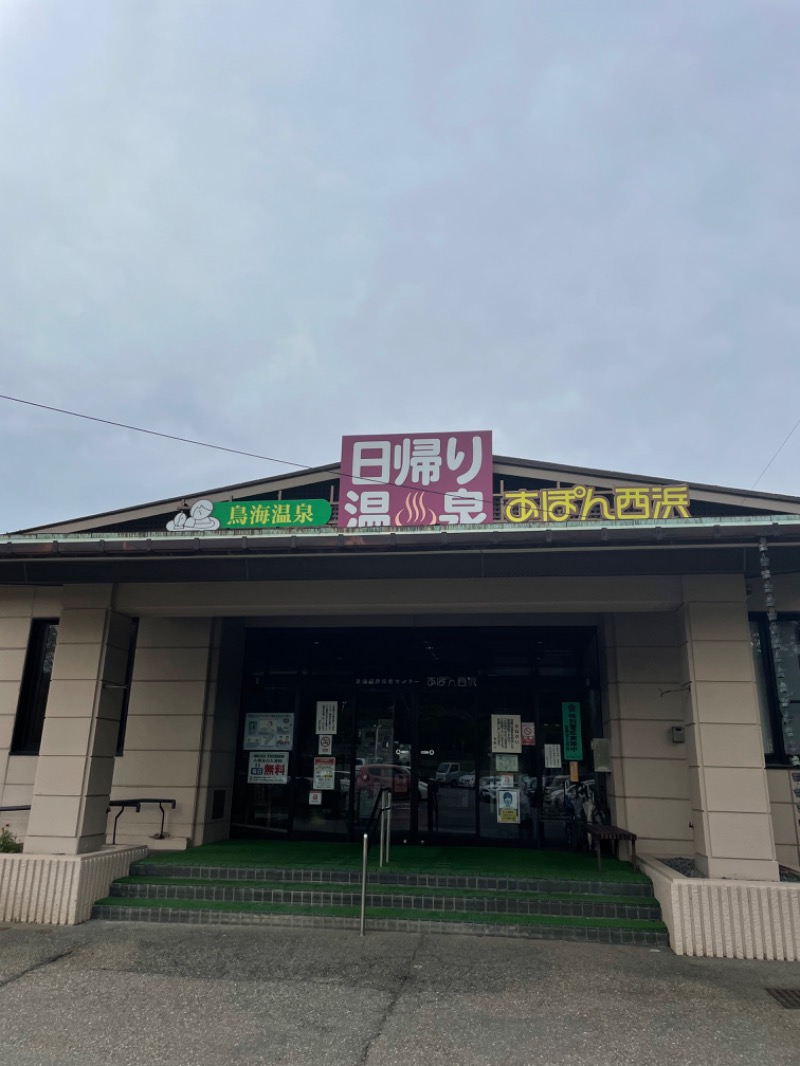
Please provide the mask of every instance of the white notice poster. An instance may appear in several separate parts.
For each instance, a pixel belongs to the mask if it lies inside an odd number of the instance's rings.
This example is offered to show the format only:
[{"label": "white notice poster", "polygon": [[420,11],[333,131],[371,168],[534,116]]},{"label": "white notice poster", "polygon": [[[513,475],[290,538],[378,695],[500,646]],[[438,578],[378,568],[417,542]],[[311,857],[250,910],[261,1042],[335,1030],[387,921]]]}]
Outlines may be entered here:
[{"label": "white notice poster", "polygon": [[561,745],[557,744],[544,744],[545,768],[550,769],[560,769],[562,765]]},{"label": "white notice poster", "polygon": [[491,718],[492,746],[492,752],[513,753],[521,753],[522,742],[521,733],[521,715],[507,715],[493,714]]},{"label": "white notice poster", "polygon": [[335,734],[337,730],[338,704],[336,701],[317,701],[316,706],[316,734]]},{"label": "white notice poster", "polygon": [[519,790],[513,789],[498,789],[497,794],[497,819],[498,823],[520,824],[520,817]]},{"label": "white notice poster", "polygon": [[249,751],[263,751],[268,749],[274,751],[288,751],[292,749],[294,722],[294,714],[265,714],[253,713],[245,715],[245,725],[243,741],[243,749]]},{"label": "white notice poster", "polygon": [[314,757],[312,789],[315,790],[333,790],[335,786],[335,758],[331,757]]},{"label": "white notice poster", "polygon": [[515,773],[519,771],[519,757],[516,755],[504,755],[495,755],[495,768],[497,773]]}]

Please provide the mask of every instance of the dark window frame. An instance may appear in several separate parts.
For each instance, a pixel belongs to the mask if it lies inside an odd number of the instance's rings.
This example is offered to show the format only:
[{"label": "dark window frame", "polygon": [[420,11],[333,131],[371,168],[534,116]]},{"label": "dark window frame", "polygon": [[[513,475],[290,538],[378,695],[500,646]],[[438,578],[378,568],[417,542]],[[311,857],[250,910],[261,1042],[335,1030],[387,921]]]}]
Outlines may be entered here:
[{"label": "dark window frame", "polygon": [[[773,753],[765,753],[765,763],[768,768],[788,768],[792,767],[791,758],[786,752],[780,708],[777,680],[774,658],[771,652],[771,647],[768,618],[766,612],[749,612],[748,619],[758,625],[762,652],[762,659],[767,690],[769,719],[772,731]],[[800,612],[778,612],[777,622],[793,622],[800,623]]]},{"label": "dark window frame", "polygon": [[136,650],[138,640],[139,618],[132,618],[124,687],[122,703],[121,704],[119,726],[115,756],[120,757],[124,755],[124,748],[127,726],[130,695]]},{"label": "dark window frame", "polygon": [[45,674],[44,666],[50,628],[55,627],[57,647],[59,618],[33,618],[31,622],[9,755],[34,756],[39,755],[52,673],[52,663],[49,674]]}]

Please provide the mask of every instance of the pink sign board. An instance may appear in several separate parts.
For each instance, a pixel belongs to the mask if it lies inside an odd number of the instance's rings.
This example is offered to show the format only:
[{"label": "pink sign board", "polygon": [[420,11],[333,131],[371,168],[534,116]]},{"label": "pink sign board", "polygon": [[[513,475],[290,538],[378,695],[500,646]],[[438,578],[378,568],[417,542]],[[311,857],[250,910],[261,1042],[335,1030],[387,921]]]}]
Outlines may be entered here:
[{"label": "pink sign board", "polygon": [[343,438],[339,501],[339,526],[348,528],[486,524],[492,521],[493,488],[491,431],[463,431],[454,433],[348,436]]}]

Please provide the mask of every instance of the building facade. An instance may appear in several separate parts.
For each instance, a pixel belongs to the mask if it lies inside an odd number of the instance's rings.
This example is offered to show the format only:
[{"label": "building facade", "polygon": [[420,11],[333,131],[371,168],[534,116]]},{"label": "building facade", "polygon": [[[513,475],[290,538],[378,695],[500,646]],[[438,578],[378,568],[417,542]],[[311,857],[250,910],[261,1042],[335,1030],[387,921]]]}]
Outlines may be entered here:
[{"label": "building facade", "polygon": [[357,837],[378,787],[391,787],[396,798],[396,840],[515,847],[561,846],[573,811],[607,808],[612,822],[637,834],[639,851],[651,857],[690,857],[707,880],[778,884],[780,867],[800,868],[800,499],[493,457],[489,433],[345,439],[342,463],[7,535],[0,549],[0,805],[27,856],[87,857],[107,854],[120,800],[173,799],[161,838],[161,809],[153,802],[124,812],[115,826],[117,845],[172,849],[237,836],[345,840]]}]

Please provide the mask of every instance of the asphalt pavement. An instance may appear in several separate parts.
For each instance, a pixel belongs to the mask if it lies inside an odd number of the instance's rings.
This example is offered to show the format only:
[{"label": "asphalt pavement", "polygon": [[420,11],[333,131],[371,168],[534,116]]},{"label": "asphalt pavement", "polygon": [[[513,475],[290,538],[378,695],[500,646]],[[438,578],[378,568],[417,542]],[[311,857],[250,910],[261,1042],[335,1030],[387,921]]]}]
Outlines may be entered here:
[{"label": "asphalt pavement", "polygon": [[765,992],[766,987],[800,988],[799,964],[677,958],[668,950],[453,935],[369,934],[366,938],[336,930],[178,926],[93,922],[74,928],[0,926],[0,1065],[5,1066],[250,1066],[568,1066],[734,1066],[766,1062],[773,1066],[800,1066],[800,1010],[784,1010]]}]

